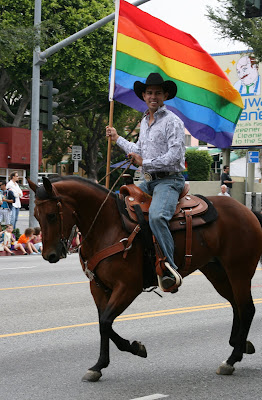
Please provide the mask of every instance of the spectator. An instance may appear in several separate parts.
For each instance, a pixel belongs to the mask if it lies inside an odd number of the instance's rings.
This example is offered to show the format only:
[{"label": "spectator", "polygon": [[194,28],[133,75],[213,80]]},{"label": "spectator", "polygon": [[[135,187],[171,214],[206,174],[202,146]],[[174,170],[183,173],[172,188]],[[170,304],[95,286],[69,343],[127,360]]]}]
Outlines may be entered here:
[{"label": "spectator", "polygon": [[12,225],[7,225],[6,229],[4,232],[3,240],[0,244],[0,251],[5,251],[10,254],[12,255],[16,255],[9,249],[11,248],[12,238],[12,232],[13,228]]},{"label": "spectator", "polygon": [[230,176],[229,173],[229,167],[228,165],[224,165],[223,169],[223,173],[221,175],[221,185],[225,184],[227,187],[227,192],[230,194],[231,189],[234,182]]},{"label": "spectator", "polygon": [[31,243],[35,246],[36,250],[40,253],[42,253],[42,238],[41,231],[40,227],[35,227],[34,230],[34,235],[31,241]]},{"label": "spectator", "polygon": [[11,189],[6,189],[6,181],[0,181],[0,187],[2,194],[2,199],[0,202],[0,224],[4,221],[5,224],[10,224],[12,212],[13,204],[15,202],[15,198],[13,193]]},{"label": "spectator", "polygon": [[16,227],[16,225],[18,217],[19,211],[21,207],[20,197],[22,196],[22,191],[19,186],[17,182],[19,178],[18,173],[17,171],[13,171],[10,176],[10,180],[7,184],[6,187],[7,189],[11,189],[14,195],[16,200],[13,204],[11,220],[11,225],[12,223],[14,230]]},{"label": "spectator", "polygon": [[17,242],[15,235],[13,233],[13,227],[10,223],[9,227],[10,225],[10,232],[12,233],[11,242],[11,250],[21,250],[23,253],[23,255],[28,255],[28,254],[25,250],[22,244]]},{"label": "spectator", "polygon": [[69,251],[70,253],[74,253],[74,252],[78,251],[78,247],[80,244],[82,240],[81,233],[77,227],[73,238],[72,241]]},{"label": "spectator", "polygon": [[227,187],[224,183],[222,186],[221,184],[221,192],[217,194],[219,195],[217,196],[226,196],[230,197],[229,193],[227,191]]},{"label": "spectator", "polygon": [[32,228],[27,228],[24,233],[19,238],[17,244],[21,243],[25,249],[30,253],[28,254],[39,254],[33,243],[31,243],[32,238],[33,240],[34,233],[34,229]]}]

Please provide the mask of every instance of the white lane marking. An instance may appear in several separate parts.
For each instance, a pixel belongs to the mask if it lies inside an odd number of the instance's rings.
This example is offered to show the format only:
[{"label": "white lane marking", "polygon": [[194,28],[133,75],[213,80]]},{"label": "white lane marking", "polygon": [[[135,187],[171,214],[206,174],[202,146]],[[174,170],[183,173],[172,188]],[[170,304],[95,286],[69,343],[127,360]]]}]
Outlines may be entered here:
[{"label": "white lane marking", "polygon": [[131,399],[129,400],[155,400],[167,397],[169,397],[168,395],[158,394],[153,394],[151,395],[142,397]]},{"label": "white lane marking", "polygon": [[0,270],[13,270],[22,269],[26,269],[37,268],[37,266],[31,266],[27,267],[17,267],[11,268],[13,267],[7,268],[0,268]]}]

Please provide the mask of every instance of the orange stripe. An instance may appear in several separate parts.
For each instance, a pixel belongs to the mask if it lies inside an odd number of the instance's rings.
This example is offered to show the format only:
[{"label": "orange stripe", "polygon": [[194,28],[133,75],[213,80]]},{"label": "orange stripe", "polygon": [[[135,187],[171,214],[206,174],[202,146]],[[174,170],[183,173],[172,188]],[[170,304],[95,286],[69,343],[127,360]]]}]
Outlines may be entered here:
[{"label": "orange stripe", "polygon": [[194,67],[203,71],[217,75],[228,81],[228,78],[209,54],[200,52],[175,41],[161,36],[137,26],[136,24],[124,17],[120,15],[118,27],[118,33],[122,33],[124,35],[135,39],[149,45],[162,55],[169,58]]}]

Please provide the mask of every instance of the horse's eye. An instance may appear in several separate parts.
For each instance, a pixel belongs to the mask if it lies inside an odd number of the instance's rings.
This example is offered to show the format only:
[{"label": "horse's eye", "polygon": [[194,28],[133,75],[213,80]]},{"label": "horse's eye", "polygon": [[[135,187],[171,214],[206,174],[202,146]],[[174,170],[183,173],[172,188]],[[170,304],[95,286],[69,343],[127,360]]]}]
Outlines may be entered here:
[{"label": "horse's eye", "polygon": [[53,213],[49,213],[51,214],[47,214],[47,219],[49,223],[55,223],[57,220],[57,214]]}]

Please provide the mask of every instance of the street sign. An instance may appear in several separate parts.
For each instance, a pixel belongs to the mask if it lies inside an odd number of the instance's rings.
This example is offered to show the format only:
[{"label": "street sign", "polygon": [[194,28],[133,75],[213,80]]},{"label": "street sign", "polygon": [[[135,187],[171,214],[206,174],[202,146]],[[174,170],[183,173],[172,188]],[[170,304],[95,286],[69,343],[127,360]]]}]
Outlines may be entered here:
[{"label": "street sign", "polygon": [[72,160],[75,161],[81,161],[82,159],[82,146],[72,146]]},{"label": "street sign", "polygon": [[248,163],[259,163],[259,151],[249,151],[248,154]]}]

